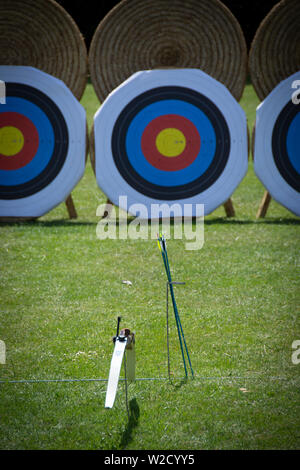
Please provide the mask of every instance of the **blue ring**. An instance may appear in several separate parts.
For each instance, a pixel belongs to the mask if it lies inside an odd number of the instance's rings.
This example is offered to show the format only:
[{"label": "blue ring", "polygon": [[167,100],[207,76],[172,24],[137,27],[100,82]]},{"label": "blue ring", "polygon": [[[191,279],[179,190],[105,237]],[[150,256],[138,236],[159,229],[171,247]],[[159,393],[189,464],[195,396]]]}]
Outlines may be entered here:
[{"label": "blue ring", "polygon": [[0,170],[0,185],[7,186],[13,186],[25,183],[38,176],[46,167],[49,163],[53,154],[54,144],[54,135],[53,128],[46,114],[36,105],[25,99],[17,97],[12,97],[8,96],[6,99],[6,104],[3,108],[3,112],[16,112],[25,116],[34,124],[38,132],[39,138],[39,144],[37,152],[31,161],[23,167],[15,170]]},{"label": "blue ring", "polygon": [[275,164],[279,172],[286,182],[290,186],[299,193],[300,191],[300,166],[299,149],[300,111],[298,105],[293,104],[291,99],[282,109],[277,118],[272,131],[272,151]]},{"label": "blue ring", "polygon": [[[169,100],[161,100],[144,107],[132,120],[128,128],[126,139],[126,149],[130,163],[137,173],[152,183],[167,187],[185,184],[192,182],[207,171],[213,160],[216,148],[216,135],[213,127],[208,117],[197,107],[190,103],[180,100],[171,99]],[[197,129],[201,140],[201,144],[199,153],[194,161],[187,167],[181,170],[175,171],[166,171],[157,169],[149,163],[142,152],[141,143],[142,135],[146,127],[152,120],[166,114],[174,114],[185,117],[193,123]]]}]

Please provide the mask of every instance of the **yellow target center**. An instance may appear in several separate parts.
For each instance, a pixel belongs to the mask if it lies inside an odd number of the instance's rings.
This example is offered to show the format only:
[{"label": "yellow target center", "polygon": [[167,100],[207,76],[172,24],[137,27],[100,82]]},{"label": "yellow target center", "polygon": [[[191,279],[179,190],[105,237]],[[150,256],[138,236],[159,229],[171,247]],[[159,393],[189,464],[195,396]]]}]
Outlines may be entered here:
[{"label": "yellow target center", "polygon": [[0,154],[7,156],[11,156],[15,155],[23,148],[24,142],[24,136],[20,130],[13,126],[5,126],[0,129]]},{"label": "yellow target center", "polygon": [[173,128],[166,128],[159,133],[156,138],[156,146],[159,152],[163,155],[167,157],[175,157],[181,154],[185,148],[186,144],[186,140],[184,135],[179,129]]}]

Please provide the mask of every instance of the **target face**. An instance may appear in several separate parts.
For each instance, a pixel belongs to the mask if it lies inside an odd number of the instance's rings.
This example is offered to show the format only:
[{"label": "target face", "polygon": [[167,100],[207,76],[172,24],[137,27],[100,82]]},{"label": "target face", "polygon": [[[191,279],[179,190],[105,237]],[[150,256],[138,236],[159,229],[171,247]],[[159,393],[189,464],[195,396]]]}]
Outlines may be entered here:
[{"label": "target face", "polygon": [[96,177],[100,187],[114,203],[118,205],[119,197],[126,195],[130,204],[143,203],[150,209],[151,204],[160,202],[193,203],[205,204],[205,213],[209,213],[228,199],[247,170],[247,131],[245,115],[239,105],[225,87],[201,71],[192,69],[180,69],[178,70],[156,70],[137,73],[114,91],[101,106],[94,119]]},{"label": "target face", "polygon": [[66,199],[83,174],[85,163],[85,111],[65,85],[59,80],[45,73],[31,67],[0,66],[0,77],[6,84],[6,103],[0,106],[0,216],[38,216],[42,215]]},{"label": "target face", "polygon": [[295,81],[300,79],[300,73],[296,73],[279,84],[267,97],[260,105],[257,109],[256,127],[255,134],[255,150],[254,167],[256,174],[274,199],[278,202],[300,217],[300,143],[299,139],[300,131],[300,104],[293,102],[292,97],[293,90],[292,85]]}]

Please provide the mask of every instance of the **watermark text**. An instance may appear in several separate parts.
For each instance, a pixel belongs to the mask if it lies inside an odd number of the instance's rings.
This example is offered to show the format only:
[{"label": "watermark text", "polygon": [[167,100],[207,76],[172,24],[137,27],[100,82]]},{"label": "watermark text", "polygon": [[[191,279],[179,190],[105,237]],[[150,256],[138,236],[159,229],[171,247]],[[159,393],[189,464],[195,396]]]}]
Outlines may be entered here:
[{"label": "watermark text", "polygon": [[[156,239],[158,233],[163,233],[166,239],[172,238],[186,241],[185,246],[186,250],[198,250],[202,248],[204,243],[204,204],[181,204],[177,203],[169,204],[165,203],[155,204],[151,204],[150,212],[147,206],[137,202],[129,207],[127,207],[127,196],[119,196],[119,205],[123,210],[121,216],[117,214],[115,206],[111,204],[103,204],[99,205],[96,211],[96,215],[102,218],[97,224],[96,231],[97,238],[101,240],[108,239],[128,239],[135,240],[140,239],[145,240],[152,239]],[[128,213],[137,215],[133,220],[129,220]],[[109,216],[103,218],[104,211],[108,212]]]},{"label": "watermark text", "polygon": [[292,354],[292,362],[295,366],[296,365],[300,364],[300,340],[294,340],[292,344],[292,349],[295,350]]}]

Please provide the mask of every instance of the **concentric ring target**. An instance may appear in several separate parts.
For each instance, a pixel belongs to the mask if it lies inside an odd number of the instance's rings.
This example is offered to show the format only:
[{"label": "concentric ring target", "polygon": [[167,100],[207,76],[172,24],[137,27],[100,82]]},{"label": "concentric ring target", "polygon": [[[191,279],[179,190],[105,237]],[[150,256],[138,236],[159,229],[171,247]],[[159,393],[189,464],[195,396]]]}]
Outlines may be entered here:
[{"label": "concentric ring target", "polygon": [[[120,173],[130,185],[146,196],[161,200],[176,200],[191,197],[202,192],[214,183],[224,169],[230,153],[230,137],[228,127],[223,116],[214,103],[200,93],[184,87],[169,87],[157,87],[140,95],[128,104],[119,117],[114,127],[112,138],[112,152],[115,163]],[[177,166],[174,167],[174,157],[166,156],[158,149],[156,141],[165,129],[173,129],[179,131],[183,137],[189,144],[188,149],[184,144],[184,151],[180,152],[176,159]],[[147,153],[144,140],[148,140],[152,146]],[[155,128],[150,135],[148,129]],[[201,133],[203,137],[200,146]],[[173,110],[172,114],[167,113]],[[176,132],[173,142],[176,138]],[[162,131],[158,132],[161,127]]]},{"label": "concentric ring target", "polygon": [[145,157],[149,163],[159,170],[174,171],[183,169],[193,162],[197,156],[200,150],[200,135],[195,125],[187,118],[173,114],[166,114],[153,119],[145,128],[142,134],[141,141],[141,149]]},{"label": "concentric ring target", "polygon": [[297,72],[288,78],[282,81],[266,98],[257,109],[257,113],[255,135],[255,149],[254,168],[257,175],[271,195],[274,199],[300,217],[300,143],[299,139],[300,129],[300,104],[292,100],[292,95],[295,90],[292,86],[296,81],[300,79],[300,72]]},{"label": "concentric ring target", "polygon": [[94,120],[96,177],[100,187],[114,204],[119,204],[119,197],[126,194],[130,204],[143,203],[150,209],[150,205],[159,201],[172,201],[180,204],[189,203],[205,203],[205,212],[209,213],[228,199],[247,171],[247,127],[244,113],[236,101],[224,86],[200,70],[192,69],[178,69],[176,70],[155,70],[136,73],[108,97],[97,113]]},{"label": "concentric ring target", "polygon": [[[0,170],[14,170],[24,166],[30,162],[34,156],[38,148],[39,140],[38,132],[31,120],[26,117],[26,116],[16,112],[8,112],[0,113]],[[14,156],[14,158],[7,158],[7,156]]]},{"label": "concentric ring target", "polygon": [[[43,189],[55,178],[61,169],[66,159],[69,138],[67,126],[63,116],[56,104],[43,93],[31,86],[15,83],[7,83],[6,90],[6,107],[7,111],[0,114],[0,125],[3,133],[6,127],[14,128],[20,131],[24,139],[24,143],[21,150],[9,156],[0,154],[0,199],[15,199],[29,196]],[[14,134],[7,138],[9,143],[14,140]],[[5,141],[0,147],[5,147]]]},{"label": "concentric ring target", "polygon": [[85,111],[63,82],[45,73],[31,67],[0,66],[0,78],[6,82],[6,104],[0,106],[0,216],[10,217],[25,216],[36,217],[43,214],[65,200],[81,177],[83,173],[85,164],[85,138],[86,128]]}]

